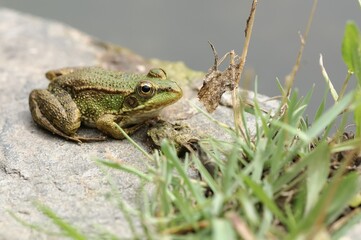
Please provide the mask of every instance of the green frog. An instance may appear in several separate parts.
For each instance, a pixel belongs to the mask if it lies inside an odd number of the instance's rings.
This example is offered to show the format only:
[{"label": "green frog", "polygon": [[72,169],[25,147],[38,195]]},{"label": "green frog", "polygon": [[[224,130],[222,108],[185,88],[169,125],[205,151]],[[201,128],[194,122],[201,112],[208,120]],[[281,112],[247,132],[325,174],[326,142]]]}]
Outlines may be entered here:
[{"label": "green frog", "polygon": [[119,72],[105,69],[98,67],[83,67],[79,68],[64,68],[47,72],[46,76],[50,81],[47,89],[34,90],[30,93],[29,102],[31,113],[34,120],[37,124],[53,133],[70,140],[78,142],[89,140],[97,140],[101,138],[88,138],[77,135],[77,131],[81,124],[98,129],[102,132],[116,139],[122,139],[125,137],[116,125],[118,125],[128,134],[132,133],[140,127],[148,120],[157,116],[161,109],[179,100],[182,96],[182,90],[175,82],[168,78],[165,71],[159,68],[152,69],[146,74],[139,74]]}]

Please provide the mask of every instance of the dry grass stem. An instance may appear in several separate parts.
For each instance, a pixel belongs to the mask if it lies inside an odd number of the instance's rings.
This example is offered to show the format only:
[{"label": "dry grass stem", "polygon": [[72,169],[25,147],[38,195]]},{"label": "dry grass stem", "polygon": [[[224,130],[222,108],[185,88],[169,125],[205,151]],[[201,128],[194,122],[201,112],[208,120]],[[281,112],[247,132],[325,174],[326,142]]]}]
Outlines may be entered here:
[{"label": "dry grass stem", "polygon": [[308,21],[306,29],[304,34],[299,33],[300,37],[301,44],[300,47],[296,60],[296,62],[292,69],[290,74],[286,76],[285,80],[286,90],[284,93],[283,99],[282,104],[283,102],[283,108],[282,106],[283,112],[287,107],[286,102],[291,93],[291,89],[293,85],[295,78],[296,75],[299,69],[304,49],[313,20],[314,15],[317,7],[318,0],[314,0],[310,15]]}]

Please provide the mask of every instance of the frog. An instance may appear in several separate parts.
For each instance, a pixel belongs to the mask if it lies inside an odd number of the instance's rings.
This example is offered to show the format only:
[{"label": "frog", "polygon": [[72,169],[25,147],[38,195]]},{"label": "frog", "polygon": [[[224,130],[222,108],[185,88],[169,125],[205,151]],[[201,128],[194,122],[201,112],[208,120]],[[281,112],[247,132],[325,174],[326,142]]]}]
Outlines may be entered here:
[{"label": "frog", "polygon": [[182,97],[182,90],[178,84],[167,76],[166,72],[160,68],[153,68],[146,74],[122,72],[103,68],[98,66],[89,67],[71,67],[48,71],[45,75],[50,82],[47,89],[33,89],[29,96],[29,106],[33,120],[41,127],[63,138],[77,142],[92,140],[102,140],[107,137],[97,137],[93,138],[81,136],[77,133],[81,125],[97,129],[106,135],[116,139],[122,139],[126,137],[119,128],[129,135],[135,132],[149,120],[157,117],[159,113],[163,108],[176,102]]}]

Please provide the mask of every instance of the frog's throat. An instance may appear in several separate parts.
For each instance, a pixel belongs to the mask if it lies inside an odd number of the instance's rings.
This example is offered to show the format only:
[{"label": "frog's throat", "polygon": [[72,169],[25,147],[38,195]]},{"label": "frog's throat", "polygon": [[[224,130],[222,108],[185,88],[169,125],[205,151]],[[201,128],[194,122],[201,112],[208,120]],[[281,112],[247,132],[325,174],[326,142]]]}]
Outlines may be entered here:
[{"label": "frog's throat", "polygon": [[124,117],[126,118],[122,120],[128,124],[126,125],[139,124],[137,123],[142,123],[150,119],[154,118],[159,115],[159,114],[162,109],[163,108],[147,112],[133,113]]}]

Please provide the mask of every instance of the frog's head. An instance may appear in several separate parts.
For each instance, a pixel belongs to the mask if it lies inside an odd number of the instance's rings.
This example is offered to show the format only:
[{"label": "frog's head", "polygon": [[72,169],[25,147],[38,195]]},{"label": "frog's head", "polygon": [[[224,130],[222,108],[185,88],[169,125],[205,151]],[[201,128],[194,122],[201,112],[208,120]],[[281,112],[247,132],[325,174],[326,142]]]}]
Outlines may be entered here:
[{"label": "frog's head", "polygon": [[123,106],[123,112],[133,116],[137,115],[145,117],[150,117],[157,114],[161,109],[173,103],[174,103],[182,97],[182,91],[177,83],[167,78],[166,72],[163,69],[157,68],[155,69],[151,69],[148,74],[141,78],[136,81],[134,90],[131,94],[127,95],[124,99]]}]

